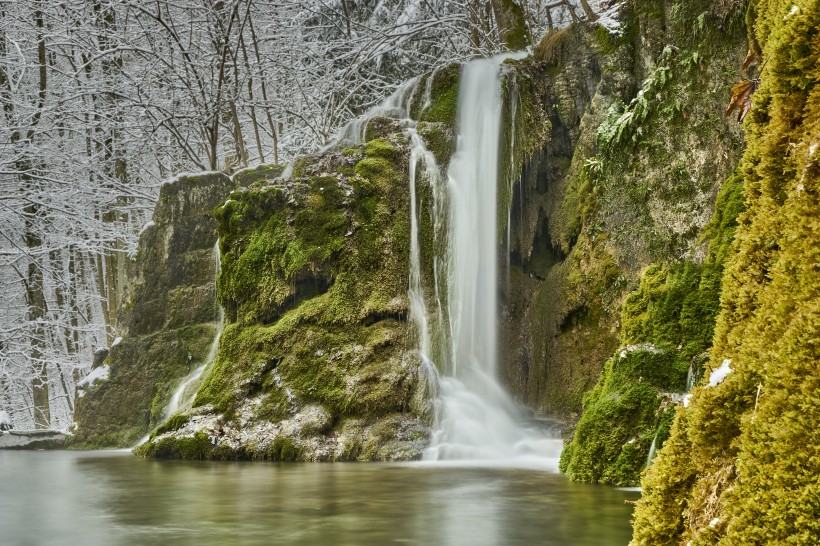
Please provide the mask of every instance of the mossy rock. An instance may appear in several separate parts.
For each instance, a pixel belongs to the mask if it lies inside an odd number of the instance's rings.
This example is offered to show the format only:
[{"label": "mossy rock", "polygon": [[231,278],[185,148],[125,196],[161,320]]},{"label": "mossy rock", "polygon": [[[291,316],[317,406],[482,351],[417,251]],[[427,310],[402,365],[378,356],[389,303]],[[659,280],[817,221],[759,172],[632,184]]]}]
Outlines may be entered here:
[{"label": "mossy rock", "polygon": [[560,468],[573,479],[623,486],[637,485],[641,473],[646,463],[652,441],[661,435],[660,427],[668,427],[668,419],[662,419],[663,414],[659,412],[663,391],[680,390],[685,385],[686,367],[676,366],[674,352],[650,345],[625,347],[608,361],[598,385],[585,397],[584,410],[571,441],[562,453]]},{"label": "mossy rock", "polygon": [[[421,82],[411,107],[411,116],[419,121],[442,123],[451,129],[455,129],[457,120],[457,110],[459,93],[460,65],[454,64],[443,67],[437,68]],[[429,85],[430,91],[428,104],[423,103],[426,93],[420,91]]]},{"label": "mossy rock", "polygon": [[233,174],[232,179],[235,185],[239,187],[248,187],[254,184],[264,184],[277,178],[284,172],[285,166],[277,164],[265,164],[260,166],[243,169]]},{"label": "mossy rock", "polygon": [[439,165],[447,165],[455,151],[456,141],[456,135],[445,124],[432,122],[420,122],[417,126],[418,133],[423,139],[428,150],[432,152],[436,160]]},{"label": "mossy rock", "polygon": [[[383,122],[377,138],[339,152],[331,151],[295,162],[293,179],[264,182],[234,193],[214,211],[219,227],[222,267],[218,282],[218,295],[226,311],[227,324],[222,335],[216,360],[197,394],[191,414],[198,416],[183,427],[168,428],[151,441],[158,447],[142,449],[144,455],[226,457],[283,460],[326,460],[363,457],[364,443],[336,451],[336,436],[345,421],[360,419],[366,432],[390,414],[420,424],[415,411],[419,359],[411,352],[407,313],[407,263],[409,259],[409,197],[407,193],[407,140],[397,125]],[[373,434],[366,448],[378,451],[395,440],[394,455],[383,453],[367,457],[390,458],[417,456],[419,446],[386,434]],[[215,442],[212,452],[198,439],[197,450],[188,445],[203,432]],[[224,439],[224,434],[245,438],[240,445]]]}]

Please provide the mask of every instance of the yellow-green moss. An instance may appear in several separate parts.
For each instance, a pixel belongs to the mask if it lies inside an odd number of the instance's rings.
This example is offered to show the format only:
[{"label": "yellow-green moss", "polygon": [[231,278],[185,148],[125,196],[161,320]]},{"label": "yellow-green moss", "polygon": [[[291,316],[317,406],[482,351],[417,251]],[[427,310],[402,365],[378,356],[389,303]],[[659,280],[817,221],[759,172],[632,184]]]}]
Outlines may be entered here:
[{"label": "yellow-green moss", "polygon": [[427,148],[432,152],[436,160],[439,165],[447,165],[451,157],[455,150],[455,136],[453,132],[447,128],[445,124],[430,122],[420,122],[417,126],[418,133],[423,139]]},{"label": "yellow-green moss", "polygon": [[816,366],[820,359],[820,277],[816,265],[820,256],[820,166],[817,155],[820,114],[820,4],[816,1],[756,0],[750,19],[764,62],[760,86],[753,98],[754,107],[746,122],[747,147],[742,164],[747,210],[743,213],[723,279],[723,292],[712,354],[712,368],[729,358],[733,372],[716,387],[695,389],[690,407],[680,413],[670,438],[643,482],[644,494],[636,509],[634,544],[723,544],[727,545],[814,544],[820,533],[820,433],[816,423],[820,422],[820,375]]},{"label": "yellow-green moss", "polygon": [[232,177],[233,182],[240,187],[247,187],[256,184],[261,184],[274,179],[281,175],[284,170],[284,166],[276,164],[265,164],[253,168],[243,169],[235,173]]},{"label": "yellow-green moss", "polygon": [[561,470],[575,480],[626,486],[636,484],[641,471],[644,467],[651,444],[661,423],[659,392],[685,384],[686,370],[675,365],[673,352],[666,348],[647,347],[645,348],[627,348],[608,361],[598,385],[585,396],[583,414],[575,430],[572,442],[567,445],[561,456]]},{"label": "yellow-green moss", "polygon": [[151,434],[152,438],[158,435],[168,432],[180,429],[190,420],[190,416],[184,414],[176,413],[170,417]]},{"label": "yellow-green moss", "polygon": [[623,346],[607,364],[597,386],[585,396],[583,414],[572,439],[562,455],[561,470],[576,480],[628,485],[637,485],[653,439],[659,449],[667,438],[672,412],[660,411],[662,392],[683,392],[689,367],[701,377],[702,356],[711,345],[716,317],[719,310],[720,284],[727,252],[735,230],[737,215],[743,210],[742,181],[734,174],[725,182],[717,200],[715,214],[702,233],[709,245],[708,256],[701,266],[689,261],[673,265],[655,264],[643,273],[639,287],[624,300],[621,312],[621,342]]}]

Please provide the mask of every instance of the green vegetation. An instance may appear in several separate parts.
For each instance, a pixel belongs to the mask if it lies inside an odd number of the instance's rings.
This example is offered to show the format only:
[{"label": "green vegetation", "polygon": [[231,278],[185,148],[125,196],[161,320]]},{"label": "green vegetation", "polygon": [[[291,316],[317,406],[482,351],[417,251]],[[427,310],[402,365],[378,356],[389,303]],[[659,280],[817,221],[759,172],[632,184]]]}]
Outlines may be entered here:
[{"label": "green vegetation", "polygon": [[235,185],[228,177],[219,173],[207,173],[196,176],[184,176],[162,187],[153,220],[156,224],[142,233],[135,268],[135,285],[119,324],[126,332],[120,343],[112,348],[105,362],[110,368],[109,379],[92,386],[77,402],[75,418],[79,426],[70,441],[73,448],[123,447],[133,445],[160,423],[165,416],[165,410],[179,381],[205,360],[214,337],[217,308],[214,284],[214,251],[216,222],[210,214],[213,208],[222,202]]},{"label": "green vegetation", "polygon": [[420,122],[417,126],[418,133],[424,141],[426,146],[433,154],[436,160],[439,165],[447,165],[451,157],[455,150],[455,133],[442,123],[428,122]]},{"label": "green vegetation", "polygon": [[648,344],[626,347],[607,362],[598,384],[585,398],[583,415],[574,432],[573,441],[566,446],[561,457],[561,470],[575,480],[604,483],[623,486],[636,484],[638,477],[646,462],[648,453],[657,429],[663,420],[664,412],[659,412],[661,401],[659,394],[670,385],[681,386],[685,383],[686,371],[675,366],[674,357],[669,348],[659,348]]},{"label": "green vegetation", "polygon": [[[460,65],[452,64],[435,70],[419,83],[419,89],[411,106],[411,115],[418,121],[443,123],[448,128],[455,129],[457,120],[457,108],[459,92],[459,73]],[[432,78],[430,84],[430,104],[424,105],[425,94],[423,91],[428,83],[426,78]]]},{"label": "green vegetation", "polygon": [[[735,170],[742,151],[742,135],[734,121],[720,117],[744,53],[743,8],[701,0],[691,2],[654,0],[628,3],[622,16],[623,32],[615,36],[594,25],[575,25],[549,34],[530,58],[510,63],[504,82],[506,139],[513,146],[501,155],[510,159],[501,172],[509,174],[499,187],[499,233],[506,238],[509,217],[513,262],[519,258],[521,271],[511,270],[511,309],[526,309],[510,332],[524,347],[504,363],[511,382],[532,406],[575,420],[587,409],[604,410],[583,393],[608,380],[601,370],[619,346],[650,343],[665,350],[677,370],[703,367],[718,307],[721,270],[731,239],[730,230],[711,226],[713,213],[732,222],[739,210],[720,203],[720,185]],[[668,429],[669,412],[665,409],[648,421],[622,431],[619,445],[642,450],[643,461],[659,428]],[[655,388],[659,396],[645,398],[653,411],[666,406],[670,396],[660,394],[679,388],[669,384]],[[636,483],[641,467],[637,464],[628,472],[618,472],[619,480]],[[624,327],[644,330],[623,334]],[[723,186],[739,187],[729,180]]]},{"label": "green vegetation", "polygon": [[817,156],[817,129],[820,118],[818,46],[820,7],[816,1],[756,0],[753,4],[751,33],[763,55],[762,83],[753,98],[754,109],[746,119],[747,146],[742,165],[747,211],[742,214],[722,285],[721,311],[718,318],[710,369],[729,359],[733,372],[717,386],[696,388],[689,408],[679,411],[670,438],[643,480],[644,495],[636,508],[634,544],[812,544],[820,534],[820,508],[817,482],[820,439],[817,424],[820,413],[820,382],[815,365],[820,359],[820,308],[817,304],[820,282],[817,272],[820,160]]},{"label": "green vegetation", "polygon": [[154,437],[168,432],[177,430],[183,427],[191,419],[188,415],[177,413],[171,416],[154,431],[151,436]]},{"label": "green vegetation", "polygon": [[[592,112],[564,182],[562,198],[550,223],[553,246],[569,254],[563,266],[565,317],[572,317],[571,327],[561,329],[558,346],[579,347],[578,334],[596,330],[594,325],[583,326],[590,315],[597,317],[600,336],[607,336],[601,317],[618,310],[619,347],[607,362],[595,387],[583,397],[582,415],[562,456],[561,469],[574,479],[622,485],[637,485],[653,441],[659,448],[669,436],[676,401],[686,389],[687,370],[702,377],[720,308],[721,280],[739,214],[743,209],[743,179],[739,174],[731,174],[739,157],[740,141],[735,127],[714,115],[725,107],[726,91],[734,83],[740,42],[745,35],[738,6],[718,8],[708,2],[635,2],[624,16],[624,34],[617,38],[595,29],[586,39],[600,55],[604,81],[630,67],[625,62],[626,54],[637,55],[634,44],[649,36],[653,61],[642,81]],[[580,41],[572,29],[548,36],[537,50],[548,66],[559,66]],[[572,113],[559,105],[556,119],[563,125]],[[624,298],[623,293],[640,273],[638,286]],[[576,392],[582,381],[576,379],[565,392]],[[722,155],[704,156],[706,150],[721,149]]]},{"label": "green vegetation", "polygon": [[719,309],[720,283],[727,253],[736,225],[736,217],[742,209],[742,181],[734,175],[725,182],[717,200],[714,217],[703,231],[709,242],[709,252],[702,266],[689,261],[673,266],[654,264],[644,272],[639,287],[625,299],[621,313],[621,347],[607,363],[596,387],[584,397],[584,410],[573,437],[562,454],[561,469],[574,479],[620,485],[636,485],[644,466],[652,441],[660,448],[666,440],[674,410],[666,393],[685,391],[687,373],[691,368],[698,378],[713,336],[715,320]]},{"label": "green vegetation", "polygon": [[[363,430],[375,427],[365,453],[360,448],[354,457],[388,457],[380,452],[389,435],[378,434],[380,420],[391,414],[413,419],[417,363],[407,350],[407,267],[409,248],[409,197],[406,191],[407,151],[402,133],[393,133],[338,153],[298,161],[299,176],[285,183],[280,181],[253,184],[250,188],[232,193],[229,199],[214,212],[219,225],[222,267],[217,290],[229,322],[221,337],[217,357],[194,400],[195,411],[213,413],[230,429],[241,414],[246,421],[278,423],[299,418],[295,429],[236,448],[225,447],[217,434],[208,446],[199,432],[192,438],[161,435],[180,427],[184,415],[158,430],[152,447],[140,448],[139,455],[164,457],[298,460],[315,457],[309,442],[325,437],[347,419],[360,419]],[[306,407],[318,407],[323,417],[318,421],[297,415]],[[397,453],[406,448],[403,444],[392,450]]]},{"label": "green vegetation", "polygon": [[273,180],[282,174],[284,170],[284,166],[275,164],[265,164],[252,168],[243,169],[235,173],[232,177],[234,184],[239,187],[247,187],[256,184],[263,184],[267,181]]},{"label": "green vegetation", "polygon": [[229,451],[215,446],[205,433],[197,432],[191,437],[182,437],[178,438],[164,437],[155,442],[149,441],[134,450],[135,455],[146,457],[194,460],[204,460],[208,459],[227,460],[235,458]]}]

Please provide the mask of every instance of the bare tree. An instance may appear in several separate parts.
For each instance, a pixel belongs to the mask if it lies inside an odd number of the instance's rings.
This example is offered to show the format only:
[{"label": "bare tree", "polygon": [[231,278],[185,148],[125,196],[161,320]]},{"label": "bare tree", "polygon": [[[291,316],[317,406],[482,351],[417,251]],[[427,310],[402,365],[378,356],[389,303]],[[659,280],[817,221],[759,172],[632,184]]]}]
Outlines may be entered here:
[{"label": "bare tree", "polygon": [[182,171],[235,169],[272,160],[276,163],[331,142],[340,127],[389,95],[404,81],[438,66],[521,46],[550,27],[597,13],[586,0],[293,0],[63,0],[0,0],[0,283],[0,408],[12,414],[18,428],[68,428],[72,419],[76,383],[87,374],[95,351],[109,345],[116,333],[126,262],[135,251],[139,231],[151,214],[161,181]]}]

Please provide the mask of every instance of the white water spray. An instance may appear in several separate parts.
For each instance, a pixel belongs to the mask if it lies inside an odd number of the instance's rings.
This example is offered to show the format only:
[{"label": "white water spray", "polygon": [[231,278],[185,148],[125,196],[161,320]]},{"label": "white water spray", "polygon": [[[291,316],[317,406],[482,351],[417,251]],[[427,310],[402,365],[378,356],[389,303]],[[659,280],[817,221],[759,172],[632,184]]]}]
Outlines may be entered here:
[{"label": "white water spray", "polygon": [[[360,144],[364,142],[368,123],[375,117],[385,117],[394,119],[404,122],[406,126],[412,126],[414,122],[410,118],[410,104],[417,89],[419,78],[415,77],[405,82],[381,103],[369,109],[365,114],[350,121],[342,127],[337,138],[322,150],[326,150],[344,143],[351,144]],[[432,80],[431,76],[428,80]]]},{"label": "white water spray", "polygon": [[[448,171],[448,201],[447,306],[448,328],[443,333],[447,338],[437,363],[444,376],[440,381],[441,412],[438,416],[432,444],[424,453],[424,461],[466,461],[496,464],[537,466],[556,469],[562,443],[535,427],[527,426],[519,408],[499,384],[497,366],[498,292],[497,187],[498,183],[502,101],[500,83],[500,71],[504,56],[467,63],[461,73],[458,110],[459,140]],[[422,338],[421,351],[428,350]]]}]

